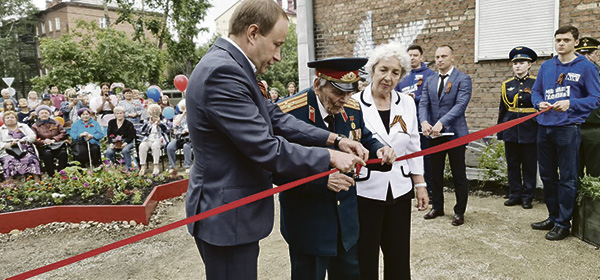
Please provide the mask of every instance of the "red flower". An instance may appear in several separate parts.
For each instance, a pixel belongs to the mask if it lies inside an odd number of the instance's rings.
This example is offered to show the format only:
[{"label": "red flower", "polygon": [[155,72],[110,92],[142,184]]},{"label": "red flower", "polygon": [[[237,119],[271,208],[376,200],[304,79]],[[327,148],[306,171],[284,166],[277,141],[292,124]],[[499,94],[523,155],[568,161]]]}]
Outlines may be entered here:
[{"label": "red flower", "polygon": [[114,138],[114,134],[110,134],[112,135],[109,135],[109,137]]},{"label": "red flower", "polygon": [[88,128],[90,126],[86,125],[85,124],[85,128]]}]

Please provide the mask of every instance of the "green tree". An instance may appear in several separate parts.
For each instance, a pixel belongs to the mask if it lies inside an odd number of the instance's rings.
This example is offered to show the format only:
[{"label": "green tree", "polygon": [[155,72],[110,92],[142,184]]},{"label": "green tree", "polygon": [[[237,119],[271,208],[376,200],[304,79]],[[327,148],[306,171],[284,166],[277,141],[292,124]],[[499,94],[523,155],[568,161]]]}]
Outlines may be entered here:
[{"label": "green tree", "polygon": [[[145,30],[149,30],[157,39],[157,47],[161,49],[166,42],[167,48],[167,62],[170,64],[169,69],[176,69],[179,74],[190,75],[194,66],[199,60],[194,39],[202,32],[206,32],[206,28],[201,28],[199,25],[205,18],[207,10],[212,6],[208,0],[141,0],[142,9],[134,8],[134,0],[115,0],[119,5],[120,9],[120,16],[116,23],[124,21],[131,23],[137,30],[138,38],[143,36]],[[146,7],[157,12],[163,14],[161,18],[157,17],[155,13],[146,13]]]},{"label": "green tree", "polygon": [[164,53],[148,40],[140,42],[133,41],[127,37],[126,33],[109,28],[101,29],[93,22],[78,21],[76,30],[70,34],[64,35],[57,39],[42,39],[40,43],[40,49],[42,56],[42,67],[48,70],[48,74],[41,78],[37,77],[32,80],[36,89],[40,90],[51,84],[56,84],[62,89],[91,82],[97,83],[106,82],[123,82],[126,86],[140,88],[147,82],[158,84],[163,77],[164,65]]},{"label": "green tree", "polygon": [[[14,77],[15,81],[12,85],[21,95],[30,89],[29,79],[36,75],[36,65],[37,61],[35,51],[35,46],[34,33],[36,21],[35,14],[37,10],[30,0],[4,0],[0,6],[0,77]],[[4,83],[0,82],[0,87],[5,87]]]},{"label": "green tree", "polygon": [[289,82],[293,82],[298,85],[298,63],[296,26],[294,23],[290,22],[288,31],[285,42],[281,48],[281,61],[269,67],[266,73],[262,75],[258,75],[257,79],[267,81],[270,87],[275,87],[279,89],[281,96],[287,96],[287,91],[286,87]]}]

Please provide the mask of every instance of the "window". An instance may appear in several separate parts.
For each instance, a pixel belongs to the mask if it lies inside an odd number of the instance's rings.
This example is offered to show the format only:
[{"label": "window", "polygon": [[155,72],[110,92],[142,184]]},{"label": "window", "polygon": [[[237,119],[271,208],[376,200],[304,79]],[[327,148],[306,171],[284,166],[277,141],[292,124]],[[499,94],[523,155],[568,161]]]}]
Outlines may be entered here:
[{"label": "window", "polygon": [[50,19],[48,22],[48,32],[52,32],[53,30],[52,26],[52,22]]},{"label": "window", "polygon": [[99,27],[101,28],[105,28],[107,27],[107,23],[106,18],[102,17],[103,18],[99,18]]},{"label": "window", "polygon": [[46,33],[45,30],[45,24],[43,21],[41,24],[41,34],[45,34]]},{"label": "window", "polygon": [[61,18],[57,17],[55,19],[55,27],[56,31],[59,31],[60,29],[60,19]]},{"label": "window", "polygon": [[[560,5],[559,0],[532,0],[528,1],[510,0],[503,1],[489,0],[476,0],[475,37],[475,62],[482,60],[507,59],[511,49],[517,46],[526,46],[534,49],[539,56],[548,56],[552,54],[554,49],[554,42],[553,38],[554,32],[558,27],[558,16]],[[533,13],[524,14],[515,12],[516,7],[521,11],[536,11]]]},{"label": "window", "polygon": [[35,32],[36,36],[39,36],[39,29],[37,25],[35,28]]}]

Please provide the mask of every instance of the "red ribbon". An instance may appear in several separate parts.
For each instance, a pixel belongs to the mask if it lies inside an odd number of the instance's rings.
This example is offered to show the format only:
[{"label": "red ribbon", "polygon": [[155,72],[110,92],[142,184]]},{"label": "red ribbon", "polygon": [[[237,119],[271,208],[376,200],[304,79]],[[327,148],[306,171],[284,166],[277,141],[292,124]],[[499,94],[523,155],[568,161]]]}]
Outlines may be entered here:
[{"label": "red ribbon", "polygon": [[[309,182],[329,175],[338,171],[336,168],[328,171],[314,175],[248,196],[238,200],[206,211],[191,217],[154,229],[130,237],[83,253],[66,259],[43,266],[6,279],[26,279],[100,254],[159,234],[230,210],[256,201],[290,189]],[[535,117],[538,115],[547,111],[552,108],[548,108],[542,111],[484,129],[434,147],[410,154],[399,157],[395,161],[405,160],[412,158],[431,154],[463,145],[504,130],[517,125]],[[367,164],[380,163],[382,159],[374,159],[367,161]]]}]

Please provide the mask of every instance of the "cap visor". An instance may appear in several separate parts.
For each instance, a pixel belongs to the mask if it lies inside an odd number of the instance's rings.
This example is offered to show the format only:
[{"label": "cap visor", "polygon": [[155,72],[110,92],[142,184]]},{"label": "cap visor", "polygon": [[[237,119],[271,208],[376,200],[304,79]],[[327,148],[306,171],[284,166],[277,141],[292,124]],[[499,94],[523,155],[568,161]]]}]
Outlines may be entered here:
[{"label": "cap visor", "polygon": [[344,92],[354,92],[358,91],[358,82],[350,83],[339,83],[331,81],[329,82],[336,88]]}]

